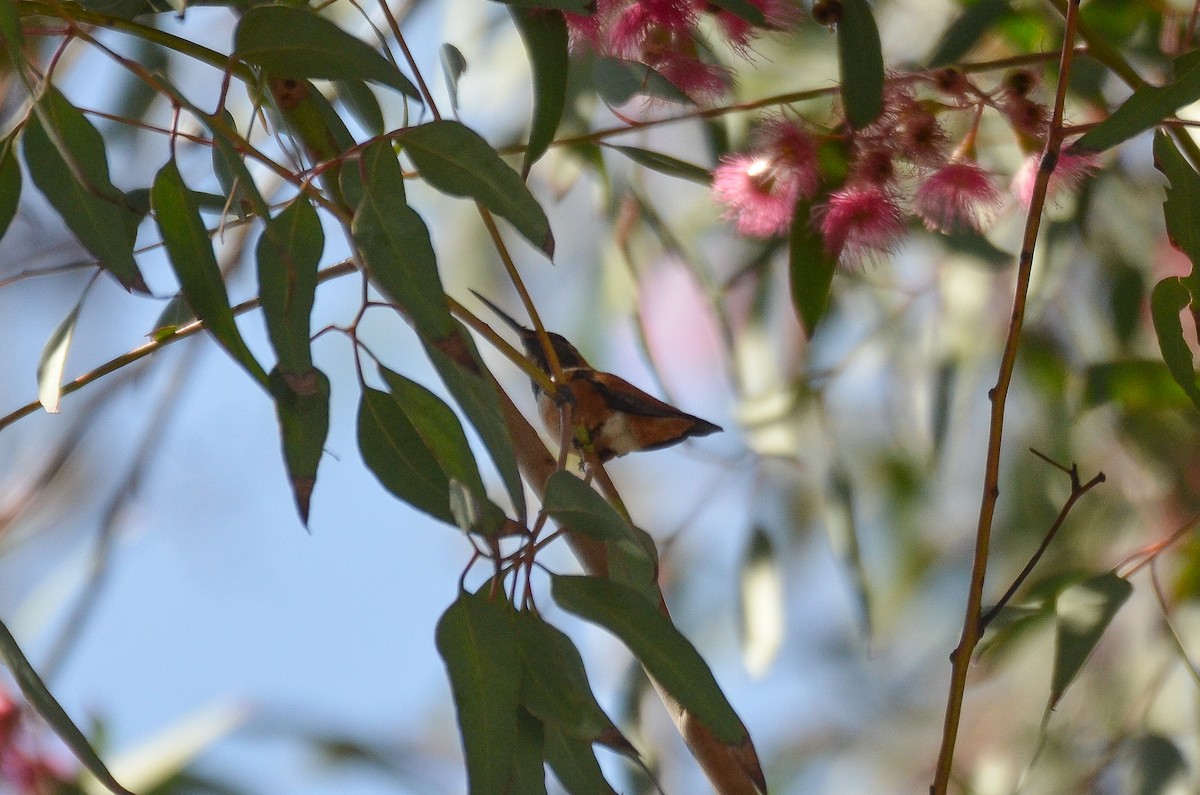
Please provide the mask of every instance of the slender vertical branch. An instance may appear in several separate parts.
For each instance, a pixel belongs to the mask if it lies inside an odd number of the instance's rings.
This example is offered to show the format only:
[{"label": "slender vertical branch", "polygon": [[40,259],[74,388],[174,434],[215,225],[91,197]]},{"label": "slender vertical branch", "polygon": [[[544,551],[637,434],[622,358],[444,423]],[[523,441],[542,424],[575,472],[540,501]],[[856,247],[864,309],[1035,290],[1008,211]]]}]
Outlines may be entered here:
[{"label": "slender vertical branch", "polygon": [[1074,47],[1080,0],[1069,0],[1060,60],[1059,79],[1048,135],[1042,154],[1027,217],[1018,267],[1011,319],[1006,337],[996,384],[989,393],[991,406],[984,481],[977,527],[974,557],[960,642],[951,656],[952,668],[943,732],[934,781],[930,791],[934,795],[945,795],[948,790],[971,657],[982,634],[981,608],[994,516],[999,494],[1000,459],[1005,417],[1005,408],[1023,328],[1034,253],[1050,176],[1056,166],[1061,145],[1063,112]]}]

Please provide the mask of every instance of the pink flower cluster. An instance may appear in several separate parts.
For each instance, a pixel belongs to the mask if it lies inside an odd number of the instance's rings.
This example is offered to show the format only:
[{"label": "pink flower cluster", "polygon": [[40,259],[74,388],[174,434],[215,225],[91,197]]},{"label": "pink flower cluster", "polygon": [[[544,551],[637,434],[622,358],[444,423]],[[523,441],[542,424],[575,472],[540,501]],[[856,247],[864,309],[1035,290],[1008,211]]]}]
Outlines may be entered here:
[{"label": "pink flower cluster", "polygon": [[36,749],[36,737],[32,736],[29,725],[20,707],[6,692],[0,691],[0,780],[8,786],[10,791],[19,795],[49,795],[61,791],[71,780],[71,776],[56,761],[52,760]]},{"label": "pink flower cluster", "polygon": [[[1023,146],[1032,151],[1046,127],[1045,107],[1024,96],[1034,85],[1024,72],[1013,73],[994,93],[981,92],[958,70],[944,70],[932,74],[891,81],[885,92],[883,112],[875,122],[861,130],[845,128],[818,137],[800,120],[777,115],[760,122],[749,153],[726,156],[713,172],[712,194],[742,235],[765,238],[783,234],[790,226],[798,200],[817,197],[822,183],[818,154],[822,141],[836,146],[846,162],[844,179],[812,211],[811,220],[822,235],[828,253],[851,265],[874,253],[890,251],[905,232],[908,215],[916,216],[930,231],[984,230],[995,220],[1005,200],[994,175],[974,161],[974,134],[985,106],[1002,113]],[[1050,180],[1050,191],[1076,186],[1096,165],[1095,158],[1064,151]],[[974,120],[968,133],[954,147],[934,110],[972,112]],[[1028,206],[1038,160],[1034,154],[1012,179],[1012,194]],[[915,89],[923,82],[941,95],[936,101],[918,98]]]},{"label": "pink flower cluster", "polygon": [[[744,55],[749,52],[749,45],[757,31],[749,22],[704,0],[597,0],[595,12],[591,15],[565,14],[574,50],[589,48],[600,54],[642,63],[652,68],[695,102],[711,99],[726,93],[731,83],[730,69],[700,58],[702,47],[698,24],[702,14],[714,14],[718,28],[735,50]],[[782,28],[795,21],[799,14],[799,7],[794,0],[748,0],[749,4],[760,10],[769,27]]]}]

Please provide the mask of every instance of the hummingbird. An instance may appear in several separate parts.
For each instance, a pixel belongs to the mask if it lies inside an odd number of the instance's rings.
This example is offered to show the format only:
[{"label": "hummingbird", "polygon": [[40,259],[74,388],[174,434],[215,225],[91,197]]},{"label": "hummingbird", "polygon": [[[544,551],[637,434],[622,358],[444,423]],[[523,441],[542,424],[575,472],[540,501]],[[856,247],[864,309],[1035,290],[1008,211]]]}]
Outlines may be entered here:
[{"label": "hummingbird", "polygon": [[[595,370],[572,344],[558,333],[546,332],[562,370],[565,400],[571,402],[573,422],[585,433],[576,435],[576,446],[588,441],[602,463],[631,452],[658,449],[674,445],[688,438],[708,435],[723,430],[719,426],[680,410],[650,395],[616,375]],[[522,325],[476,291],[471,292],[519,335],[526,354],[535,365],[549,376],[553,374],[537,332]],[[533,388],[543,424],[553,433],[559,429],[560,405],[533,380]]]}]

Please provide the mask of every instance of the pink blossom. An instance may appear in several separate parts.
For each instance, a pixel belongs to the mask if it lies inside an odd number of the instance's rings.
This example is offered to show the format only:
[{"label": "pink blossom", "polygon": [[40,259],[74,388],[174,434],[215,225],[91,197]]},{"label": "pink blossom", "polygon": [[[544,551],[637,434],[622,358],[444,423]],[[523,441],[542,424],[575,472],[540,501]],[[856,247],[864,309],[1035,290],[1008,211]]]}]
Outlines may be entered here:
[{"label": "pink blossom", "polygon": [[889,251],[905,230],[904,215],[891,192],[880,186],[869,184],[851,184],[832,194],[822,211],[820,219],[820,230],[825,240],[826,251],[831,255],[837,255],[845,264],[853,264],[872,251]]},{"label": "pink blossom", "polygon": [[607,31],[608,37],[607,44],[608,50],[623,57],[650,63],[644,57],[649,54],[680,50],[686,37],[687,44],[694,46],[690,39],[697,17],[697,10],[685,0],[640,0],[626,6],[616,15]]},{"label": "pink blossom", "polygon": [[[1061,152],[1053,172],[1051,173],[1047,187],[1047,198],[1064,189],[1071,190],[1077,188],[1083,181],[1100,166],[1099,156],[1093,153],[1081,153],[1067,150]],[[1034,153],[1028,156],[1022,165],[1013,176],[1010,187],[1012,194],[1026,207],[1030,205],[1042,155]]]},{"label": "pink blossom", "polygon": [[667,52],[652,58],[648,57],[645,62],[693,101],[700,102],[723,95],[730,89],[731,77],[729,70],[719,65],[702,62],[697,58],[682,52]]},{"label": "pink blossom", "polygon": [[782,116],[775,116],[762,121],[756,129],[755,140],[757,149],[770,158],[776,178],[795,182],[798,196],[810,197],[816,193],[820,183],[817,146],[813,138],[800,123]]},{"label": "pink blossom", "polygon": [[914,195],[914,207],[928,229],[948,232],[965,227],[981,232],[993,221],[1002,201],[1001,195],[989,173],[974,162],[961,161],[947,165],[925,178]]},{"label": "pink blossom", "polygon": [[726,158],[714,169],[712,188],[715,200],[727,206],[723,217],[736,220],[737,229],[742,234],[755,237],[766,238],[782,233],[790,224],[800,185],[795,180],[777,179],[771,158],[763,155],[738,155]]}]

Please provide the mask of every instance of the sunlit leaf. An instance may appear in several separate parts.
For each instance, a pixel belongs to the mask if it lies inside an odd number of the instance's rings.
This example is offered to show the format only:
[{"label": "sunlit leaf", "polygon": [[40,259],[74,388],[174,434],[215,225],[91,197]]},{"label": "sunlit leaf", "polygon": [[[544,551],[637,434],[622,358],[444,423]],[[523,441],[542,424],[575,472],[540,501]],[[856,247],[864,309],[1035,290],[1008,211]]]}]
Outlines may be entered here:
[{"label": "sunlit leaf", "polygon": [[707,664],[693,646],[658,608],[635,590],[619,583],[597,577],[552,575],[552,592],[554,599],[562,608],[606,629],[618,637],[638,659],[652,677],[696,719],[706,726],[720,742],[736,746],[746,742],[747,736],[740,720],[721,691]]},{"label": "sunlit leaf", "polygon": [[506,219],[531,243],[553,258],[554,241],[546,215],[521,178],[478,133],[455,121],[441,120],[409,128],[400,137],[400,141],[425,180],[438,189],[448,194],[473,198],[494,213]]},{"label": "sunlit leaf", "polygon": [[15,140],[15,133],[0,142],[0,239],[3,238],[16,212],[20,197],[22,185],[21,171],[16,155]]},{"label": "sunlit leaf", "polygon": [[269,375],[271,393],[275,399],[277,415],[280,426],[284,459],[297,508],[303,522],[307,525],[311,498],[329,429],[330,383],[323,371],[311,367],[305,371],[286,372],[277,366]]},{"label": "sunlit leaf", "polygon": [[797,204],[789,232],[789,271],[792,302],[807,337],[811,339],[828,308],[833,277],[837,266],[837,257],[827,252],[824,240],[810,222],[814,205],[812,200],[801,200]]},{"label": "sunlit leaf", "polygon": [[335,83],[337,95],[347,110],[365,131],[374,136],[383,135],[386,130],[385,120],[378,100],[372,90],[365,82],[358,80],[340,80]]},{"label": "sunlit leaf", "polygon": [[25,698],[43,720],[51,727],[88,771],[113,793],[120,795],[133,795],[116,781],[85,736],[50,692],[30,663],[5,625],[0,622],[0,658],[13,676]]},{"label": "sunlit leaf", "polygon": [[510,6],[510,12],[521,35],[529,56],[533,81],[533,111],[531,128],[522,166],[522,175],[527,176],[532,165],[546,152],[556,133],[565,108],[569,64],[567,27],[562,13],[539,10],[531,10]]},{"label": "sunlit leaf", "polygon": [[451,683],[466,758],[470,794],[485,795],[507,792],[517,750],[518,715],[521,671],[510,608],[500,601],[489,601],[485,589],[476,595],[461,594],[442,616],[436,629],[436,646],[446,665]]},{"label": "sunlit leaf", "polygon": [[460,50],[452,44],[443,43],[440,49],[440,54],[443,73],[451,103],[451,107],[457,112],[459,108],[458,84],[461,77],[467,70],[467,60]]},{"label": "sunlit leaf", "polygon": [[1128,411],[1151,409],[1180,409],[1191,405],[1186,394],[1174,379],[1169,368],[1162,361],[1136,360],[1098,363],[1088,367],[1084,374],[1084,406],[1092,407],[1112,401]]},{"label": "sunlit leaf", "polygon": [[1179,109],[1200,99],[1200,53],[1192,51],[1179,56],[1174,63],[1174,80],[1162,86],[1144,84],[1136,88],[1130,96],[1104,120],[1091,129],[1073,144],[1074,148],[1097,152],[1106,150],[1156,125]]},{"label": "sunlit leaf", "polygon": [[388,393],[366,387],[363,392],[358,411],[357,430],[358,444],[364,462],[386,489],[412,506],[448,523],[455,523],[449,501],[449,479],[403,410]]},{"label": "sunlit leaf", "polygon": [[660,153],[636,147],[616,145],[608,145],[608,148],[619,152],[638,164],[657,172],[671,176],[678,177],[707,187],[711,182],[711,175],[708,170],[694,164]]},{"label": "sunlit leaf", "polygon": [[743,659],[750,674],[757,677],[764,675],[774,661],[783,642],[786,622],[785,618],[782,573],[770,538],[761,527],[755,527],[742,562],[740,574],[740,620]]},{"label": "sunlit leaf", "polygon": [[931,67],[942,66],[956,63],[971,50],[984,34],[1001,18],[1010,10],[1010,0],[980,0],[966,6],[941,36],[928,62]]},{"label": "sunlit leaf", "polygon": [[61,388],[66,361],[78,318],[88,291],[86,291],[63,321],[55,328],[44,347],[37,367],[38,399],[45,412],[53,414],[58,413],[61,396]]},{"label": "sunlit leaf", "polygon": [[1180,312],[1191,303],[1191,296],[1179,277],[1169,277],[1159,282],[1152,291],[1150,304],[1153,324],[1165,364],[1176,383],[1180,386],[1196,408],[1200,410],[1200,392],[1193,364],[1192,352],[1184,336]]},{"label": "sunlit leaf", "polygon": [[615,107],[622,106],[638,95],[653,97],[687,105],[695,104],[687,95],[658,72],[643,63],[607,56],[596,58],[593,67],[592,78],[598,94],[608,104]]},{"label": "sunlit leaf", "polygon": [[154,182],[151,197],[157,223],[172,266],[180,282],[182,291],[192,308],[217,340],[264,388],[268,388],[267,375],[245,344],[236,326],[223,279],[207,233],[191,193],[184,183],[175,162],[171,160],[159,170]]},{"label": "sunlit leaf", "polygon": [[544,731],[545,757],[555,776],[566,791],[574,795],[616,795],[616,792],[606,780],[594,753],[591,742],[560,732],[552,726],[546,726]]},{"label": "sunlit leaf", "polygon": [[260,66],[277,75],[332,80],[358,79],[389,86],[420,102],[420,95],[415,86],[384,56],[361,40],[347,33],[331,21],[307,9],[284,5],[265,5],[252,8],[243,14],[234,35],[235,55],[246,62]]},{"label": "sunlit leaf", "polygon": [[141,217],[126,206],[123,194],[110,182],[104,140],[82,113],[71,105],[53,86],[48,86],[37,106],[38,112],[30,116],[23,133],[23,153],[31,178],[85,249],[94,256],[128,289],[144,292],[148,291],[133,255],[136,233]]},{"label": "sunlit leaf", "polygon": [[1106,572],[1066,589],[1059,594],[1056,606],[1056,639],[1053,676],[1049,706],[1053,708],[1081,669],[1116,613],[1132,592],[1132,584],[1112,572]]},{"label": "sunlit leaf", "polygon": [[1172,245],[1188,257],[1192,265],[1191,273],[1181,280],[1195,299],[1200,294],[1200,277],[1197,273],[1197,266],[1200,262],[1200,224],[1196,224],[1196,218],[1200,217],[1200,176],[1182,156],[1172,141],[1163,132],[1157,132],[1154,137],[1153,149],[1156,167],[1166,176],[1169,181],[1163,206],[1164,217],[1168,239]]},{"label": "sunlit leaf", "polygon": [[866,0],[841,0],[841,16],[837,24],[838,49],[843,98],[847,119],[857,130],[866,127],[878,118],[883,108],[884,68],[879,33],[871,10]]},{"label": "sunlit leaf", "polygon": [[[463,485],[472,495],[473,512],[479,514],[463,530],[492,533],[498,530],[504,519],[504,513],[489,500],[469,443],[456,415],[439,397],[418,383],[381,366],[380,373],[390,390],[393,398],[404,413],[449,480]],[[461,517],[457,517],[461,528],[463,524]]]}]

